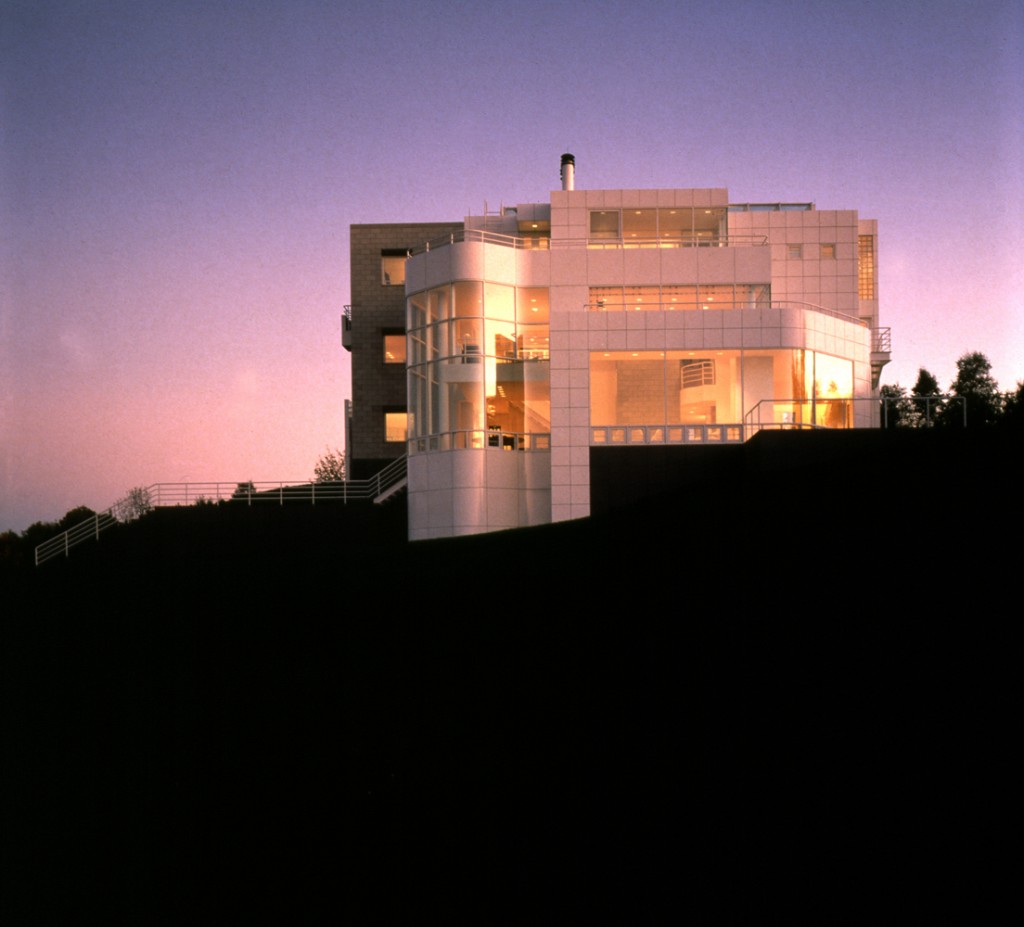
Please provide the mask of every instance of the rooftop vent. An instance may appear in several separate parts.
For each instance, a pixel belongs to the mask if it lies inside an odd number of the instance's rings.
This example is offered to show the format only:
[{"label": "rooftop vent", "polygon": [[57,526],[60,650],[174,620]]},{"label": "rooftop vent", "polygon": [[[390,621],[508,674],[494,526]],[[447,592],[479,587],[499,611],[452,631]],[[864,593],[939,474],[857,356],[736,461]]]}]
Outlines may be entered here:
[{"label": "rooftop vent", "polygon": [[560,174],[562,182],[562,189],[566,191],[570,191],[574,190],[574,175],[575,159],[573,154],[566,153],[561,156],[561,167]]}]

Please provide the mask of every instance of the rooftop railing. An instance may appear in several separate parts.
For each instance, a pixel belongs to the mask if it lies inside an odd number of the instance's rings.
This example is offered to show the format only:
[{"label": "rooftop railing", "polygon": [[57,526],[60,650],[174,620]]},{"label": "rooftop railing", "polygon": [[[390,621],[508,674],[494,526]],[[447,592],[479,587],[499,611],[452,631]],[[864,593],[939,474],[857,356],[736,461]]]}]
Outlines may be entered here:
[{"label": "rooftop railing", "polygon": [[478,242],[525,250],[537,250],[581,248],[600,249],[672,249],[698,247],[717,248],[742,246],[749,247],[767,245],[767,235],[722,235],[714,237],[696,236],[684,236],[669,238],[582,238],[554,239],[538,236],[514,236],[481,229],[462,229],[425,242],[408,250],[408,257],[462,242]]}]

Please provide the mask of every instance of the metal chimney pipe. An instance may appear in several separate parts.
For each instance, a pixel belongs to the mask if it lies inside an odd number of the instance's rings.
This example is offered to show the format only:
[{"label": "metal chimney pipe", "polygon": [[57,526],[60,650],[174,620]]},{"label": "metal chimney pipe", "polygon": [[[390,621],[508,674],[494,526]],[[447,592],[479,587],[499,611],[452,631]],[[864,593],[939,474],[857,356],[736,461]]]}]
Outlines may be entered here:
[{"label": "metal chimney pipe", "polygon": [[561,165],[560,174],[562,181],[562,188],[565,192],[574,190],[574,175],[575,159],[573,154],[566,153],[561,156]]}]

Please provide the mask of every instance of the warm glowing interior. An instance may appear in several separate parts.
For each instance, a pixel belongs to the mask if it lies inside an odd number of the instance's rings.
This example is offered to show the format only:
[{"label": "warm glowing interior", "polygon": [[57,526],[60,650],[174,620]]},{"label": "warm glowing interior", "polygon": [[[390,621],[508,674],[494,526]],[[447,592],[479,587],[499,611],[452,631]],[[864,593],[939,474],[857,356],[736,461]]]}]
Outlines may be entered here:
[{"label": "warm glowing interior", "polygon": [[811,424],[828,427],[848,427],[851,422],[853,379],[852,362],[818,352],[783,349],[738,350],[593,352],[590,357],[590,422],[591,426],[743,423],[748,416],[759,422]]},{"label": "warm glowing interior", "polygon": [[438,437],[437,447],[517,447],[522,435],[548,434],[550,428],[549,343],[549,301],[547,288],[521,288],[476,282],[458,282],[413,295],[408,300],[409,344],[409,398],[411,437]]}]

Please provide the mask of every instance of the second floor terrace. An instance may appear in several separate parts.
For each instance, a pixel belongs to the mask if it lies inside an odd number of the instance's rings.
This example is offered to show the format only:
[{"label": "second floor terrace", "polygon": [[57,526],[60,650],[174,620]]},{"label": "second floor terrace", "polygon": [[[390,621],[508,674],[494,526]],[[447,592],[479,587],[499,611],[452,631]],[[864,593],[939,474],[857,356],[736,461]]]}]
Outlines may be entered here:
[{"label": "second floor terrace", "polygon": [[406,256],[413,256],[463,242],[475,242],[523,250],[548,250],[585,248],[606,250],[627,249],[651,249],[750,247],[767,246],[768,240],[766,235],[733,234],[689,234],[668,238],[654,236],[562,238],[553,238],[549,235],[510,235],[491,230],[470,228],[460,230],[424,242],[409,249]]}]

